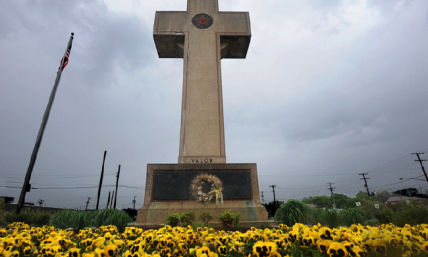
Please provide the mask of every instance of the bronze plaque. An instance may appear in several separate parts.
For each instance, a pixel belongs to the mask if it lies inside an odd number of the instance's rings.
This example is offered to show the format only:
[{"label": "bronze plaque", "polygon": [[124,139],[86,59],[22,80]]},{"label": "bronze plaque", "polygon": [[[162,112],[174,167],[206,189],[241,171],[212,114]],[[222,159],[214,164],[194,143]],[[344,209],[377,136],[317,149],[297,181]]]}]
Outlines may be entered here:
[{"label": "bronze plaque", "polygon": [[[250,170],[218,170],[202,171],[204,170],[196,171],[171,171],[154,171],[153,200],[197,200],[191,196],[190,185],[194,177],[199,174],[211,174],[218,177],[222,182],[224,190],[222,191],[224,200],[251,200],[251,185]],[[203,188],[203,192],[208,193],[210,189],[208,184]]]}]

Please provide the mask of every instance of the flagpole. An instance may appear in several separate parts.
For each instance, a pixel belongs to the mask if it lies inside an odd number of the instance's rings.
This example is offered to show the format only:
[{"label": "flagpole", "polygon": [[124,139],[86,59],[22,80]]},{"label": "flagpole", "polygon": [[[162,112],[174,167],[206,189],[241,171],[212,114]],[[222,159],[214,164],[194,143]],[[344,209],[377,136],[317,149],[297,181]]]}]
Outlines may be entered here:
[{"label": "flagpole", "polygon": [[21,210],[24,203],[25,199],[26,192],[29,192],[31,185],[29,184],[31,176],[36,160],[39,148],[40,147],[44,132],[49,117],[50,111],[54,101],[55,96],[61,77],[62,72],[66,64],[66,57],[68,58],[67,54],[71,50],[72,42],[74,38],[74,33],[72,32],[65,52],[61,61],[60,67],[58,71],[54,85],[44,115],[38,134],[34,148],[31,157],[24,182],[19,200],[16,209],[16,213],[19,214]]}]

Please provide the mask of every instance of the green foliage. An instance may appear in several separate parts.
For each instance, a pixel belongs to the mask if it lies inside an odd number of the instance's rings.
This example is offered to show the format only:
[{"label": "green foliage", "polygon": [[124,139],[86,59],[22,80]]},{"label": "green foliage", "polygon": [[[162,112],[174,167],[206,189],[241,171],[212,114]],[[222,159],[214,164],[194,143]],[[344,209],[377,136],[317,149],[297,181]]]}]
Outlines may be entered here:
[{"label": "green foliage", "polygon": [[180,224],[183,226],[193,225],[193,224],[195,220],[195,213],[192,211],[189,212],[181,213],[180,218]]},{"label": "green foliage", "polygon": [[229,210],[230,211],[226,211],[220,214],[219,220],[222,224],[224,230],[229,230],[233,228],[238,228],[239,226],[239,221],[240,213],[233,213]]},{"label": "green foliage", "polygon": [[308,224],[313,225],[315,225],[319,223],[323,224],[325,223],[322,215],[324,210],[322,209],[311,209],[310,212],[308,222]]},{"label": "green foliage", "polygon": [[335,228],[339,226],[341,223],[341,217],[338,210],[333,209],[325,209],[327,210],[323,210],[322,215],[324,222],[327,225],[331,228]]},{"label": "green foliage", "polygon": [[0,199],[0,228],[6,228],[8,224],[5,219],[4,206],[5,208],[5,199]]},{"label": "green foliage", "polygon": [[321,196],[317,196],[311,197],[312,199],[312,204],[314,204],[318,207],[316,208],[328,208],[330,200],[330,197],[329,197],[322,195]]},{"label": "green foliage", "polygon": [[374,197],[373,197],[376,202],[384,203],[388,200],[391,195],[391,193],[387,190],[383,190],[379,191],[375,192],[375,193]]},{"label": "green foliage", "polygon": [[385,204],[382,204],[381,203],[380,208],[375,214],[376,219],[380,221],[381,224],[387,224],[392,222],[393,221],[394,211],[386,206]]},{"label": "green foliage", "polygon": [[306,224],[309,222],[311,209],[308,206],[300,201],[291,199],[285,203],[280,206],[275,215],[274,220],[281,223],[286,224],[286,225],[291,227],[292,226],[296,223],[301,223]]},{"label": "green foliage", "polygon": [[29,208],[22,211],[18,214],[14,212],[8,213],[5,215],[5,219],[6,223],[10,224],[16,222],[23,222],[27,224],[30,224],[30,226],[41,227],[48,224],[50,220],[52,215],[48,212],[37,211],[33,211]]},{"label": "green foliage", "polygon": [[189,211],[191,212],[180,213],[182,214],[177,213],[173,213],[169,215],[166,219],[166,224],[171,226],[173,227],[180,226],[178,225],[184,226],[193,225],[195,220],[195,215],[193,211]]},{"label": "green foliage", "polygon": [[412,226],[419,224],[427,224],[428,222],[428,209],[423,205],[417,205],[412,201],[411,200],[409,204],[404,202],[400,208],[395,212],[392,218],[392,223],[395,225],[399,226],[403,226],[406,224],[408,224]]},{"label": "green foliage", "polygon": [[349,227],[353,224],[363,224],[365,220],[363,211],[361,209],[357,208],[352,208],[348,209],[341,210],[339,214],[341,223],[341,224]]},{"label": "green foliage", "polygon": [[2,215],[4,211],[5,203],[5,199],[3,198],[1,199],[0,200],[0,215]]},{"label": "green foliage", "polygon": [[[335,204],[336,204],[336,208],[341,209],[346,208],[350,208],[355,207],[355,203],[352,201],[348,201],[352,199],[347,196],[343,194],[334,194]],[[333,203],[331,199],[329,206],[329,207],[333,206]]]},{"label": "green foliage", "polygon": [[178,226],[178,225],[180,222],[180,214],[178,213],[173,213],[168,216],[167,216],[166,220],[166,224],[171,226],[174,227]]},{"label": "green foliage", "polygon": [[213,219],[213,216],[207,211],[202,211],[199,217],[199,219],[203,222],[202,225],[202,226],[207,227],[209,226],[209,221]]},{"label": "green foliage", "polygon": [[51,220],[50,224],[58,228],[63,229],[72,228],[76,230],[84,229],[86,227],[98,227],[108,225],[113,225],[117,227],[120,232],[123,232],[128,223],[132,222],[132,218],[126,213],[122,211],[114,209],[102,209],[104,210],[85,211],[67,210],[61,211],[54,215]]},{"label": "green foliage", "polygon": [[366,221],[362,224],[365,225],[372,226],[376,226],[381,224],[379,220],[377,219],[371,219]]}]

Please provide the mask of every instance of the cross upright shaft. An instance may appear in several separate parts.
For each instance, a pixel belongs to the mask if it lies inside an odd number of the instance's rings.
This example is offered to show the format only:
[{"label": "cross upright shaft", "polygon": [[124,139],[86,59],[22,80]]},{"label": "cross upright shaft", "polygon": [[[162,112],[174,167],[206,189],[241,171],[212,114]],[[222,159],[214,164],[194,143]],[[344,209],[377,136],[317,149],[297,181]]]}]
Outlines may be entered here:
[{"label": "cross upright shaft", "polygon": [[187,11],[156,12],[154,28],[154,40],[160,58],[184,58],[182,107],[179,154],[179,163],[226,163],[224,127],[221,72],[221,58],[245,58],[249,47],[251,32],[248,12],[219,12],[218,5],[218,0],[187,0]]}]

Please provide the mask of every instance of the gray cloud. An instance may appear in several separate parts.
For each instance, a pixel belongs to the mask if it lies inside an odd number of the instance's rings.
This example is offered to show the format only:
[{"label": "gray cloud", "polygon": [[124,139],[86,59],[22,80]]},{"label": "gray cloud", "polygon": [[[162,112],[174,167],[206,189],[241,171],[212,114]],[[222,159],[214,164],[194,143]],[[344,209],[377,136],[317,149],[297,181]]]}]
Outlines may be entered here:
[{"label": "gray cloud", "polygon": [[[253,35],[247,60],[222,60],[222,68],[227,162],[249,162],[258,164],[261,191],[270,192],[269,184],[276,183],[278,187],[278,198],[301,197],[310,194],[329,194],[324,183],[335,182],[338,192],[352,195],[364,189],[357,175],[408,154],[427,149],[426,118],[428,113],[425,69],[428,61],[426,1],[369,1],[367,6],[358,1],[347,2],[341,1],[316,2],[311,1],[224,1],[219,2],[221,10],[250,11]],[[133,7],[142,9],[117,12],[102,1],[7,1],[0,10],[0,129],[0,182],[19,186],[24,176],[60,59],[71,31],[76,33],[69,65],[64,71],[31,182],[39,187],[89,185],[97,185],[104,150],[108,150],[105,185],[113,185],[118,164],[122,164],[121,184],[141,189],[119,188],[119,206],[129,207],[133,196],[137,195],[137,207],[141,206],[144,193],[146,163],[176,163],[178,155],[183,60],[158,60],[151,32],[155,10],[174,10],[186,4],[143,1]],[[76,207],[83,206],[88,196],[93,198],[90,207],[94,206],[97,188],[82,190],[33,190],[28,195],[28,201],[45,200],[47,205]],[[401,166],[381,170],[386,176],[375,177],[370,181],[374,188],[397,181],[404,174],[418,176],[420,169],[409,154]],[[0,194],[18,197],[19,189],[0,188]],[[106,203],[107,191],[114,189],[106,186],[102,192],[102,204]],[[137,12],[150,13],[151,17],[139,17]],[[68,178],[64,175],[78,176],[84,174],[93,176]],[[390,188],[395,189],[409,184],[404,183]]]}]

